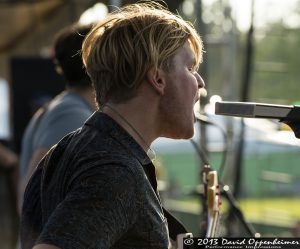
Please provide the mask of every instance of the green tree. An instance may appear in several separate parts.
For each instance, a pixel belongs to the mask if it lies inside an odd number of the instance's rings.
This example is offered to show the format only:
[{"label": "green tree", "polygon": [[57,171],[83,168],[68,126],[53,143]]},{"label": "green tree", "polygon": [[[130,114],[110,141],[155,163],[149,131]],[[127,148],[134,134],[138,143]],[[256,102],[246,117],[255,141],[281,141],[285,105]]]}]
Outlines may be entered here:
[{"label": "green tree", "polygon": [[270,24],[261,37],[257,37],[255,48],[255,66],[253,72],[253,79],[251,89],[251,95],[253,100],[258,101],[265,101],[290,104],[300,99],[300,93],[298,89],[300,74],[299,65],[300,67],[300,52],[299,48],[300,42],[300,29],[293,29],[286,27],[281,21],[276,23]]}]

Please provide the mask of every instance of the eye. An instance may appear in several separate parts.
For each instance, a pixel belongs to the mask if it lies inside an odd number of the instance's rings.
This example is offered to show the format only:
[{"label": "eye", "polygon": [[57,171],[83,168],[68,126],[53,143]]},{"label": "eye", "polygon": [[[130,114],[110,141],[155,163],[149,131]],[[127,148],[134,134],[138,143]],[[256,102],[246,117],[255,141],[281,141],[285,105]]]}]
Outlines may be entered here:
[{"label": "eye", "polygon": [[193,73],[195,72],[195,67],[193,66],[191,67],[189,67],[188,70]]}]

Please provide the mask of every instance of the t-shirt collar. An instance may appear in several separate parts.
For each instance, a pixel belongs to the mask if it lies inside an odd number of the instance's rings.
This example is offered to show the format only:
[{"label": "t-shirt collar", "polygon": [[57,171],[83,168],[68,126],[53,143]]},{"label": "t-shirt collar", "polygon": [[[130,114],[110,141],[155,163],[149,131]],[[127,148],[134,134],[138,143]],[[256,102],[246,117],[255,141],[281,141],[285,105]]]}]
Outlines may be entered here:
[{"label": "t-shirt collar", "polygon": [[100,111],[96,111],[86,122],[87,125],[91,125],[93,126],[102,132],[109,134],[116,140],[124,146],[142,165],[152,164],[150,159],[142,148],[129,133],[125,130],[114,120],[111,117],[104,113]]}]

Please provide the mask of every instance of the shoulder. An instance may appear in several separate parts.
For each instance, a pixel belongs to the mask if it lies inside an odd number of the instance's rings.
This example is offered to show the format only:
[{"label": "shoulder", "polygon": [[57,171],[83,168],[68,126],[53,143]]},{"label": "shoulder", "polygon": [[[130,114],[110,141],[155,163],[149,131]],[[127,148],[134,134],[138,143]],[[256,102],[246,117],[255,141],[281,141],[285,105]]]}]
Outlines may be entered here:
[{"label": "shoulder", "polygon": [[82,117],[86,119],[91,115],[93,111],[91,107],[77,94],[71,93],[67,93],[65,94],[60,96],[52,101],[48,108],[47,112],[45,114],[45,119],[52,120],[59,118],[65,119],[70,117],[75,116],[78,118]]},{"label": "shoulder", "polygon": [[143,167],[138,160],[130,158],[121,151],[118,153],[105,149],[105,145],[101,148],[94,146],[88,146],[86,147],[82,147],[82,150],[74,150],[73,154],[75,158],[71,161],[74,161],[75,171],[78,176],[87,177],[90,179],[94,178],[102,182],[102,184],[118,183],[119,182],[136,185],[140,185],[140,183],[144,175]]},{"label": "shoulder", "polygon": [[51,146],[59,141],[62,137],[71,132],[81,127],[84,123],[92,114],[92,110],[86,104],[79,101],[69,100],[73,98],[64,94],[62,97],[56,99],[51,103],[49,107],[40,121],[37,128],[35,132],[36,136],[35,144],[38,146]]},{"label": "shoulder", "polygon": [[[68,136],[66,151],[64,151],[64,162],[60,162],[69,166],[72,173],[68,181],[72,186],[75,182],[79,184],[83,182],[97,185],[96,188],[105,186],[109,186],[118,192],[130,185],[131,190],[136,192],[143,183],[145,179],[143,168],[140,162],[126,151],[122,146],[108,135],[103,132],[84,126],[83,128],[75,132]],[[61,145],[66,138],[58,144],[58,148]]]}]

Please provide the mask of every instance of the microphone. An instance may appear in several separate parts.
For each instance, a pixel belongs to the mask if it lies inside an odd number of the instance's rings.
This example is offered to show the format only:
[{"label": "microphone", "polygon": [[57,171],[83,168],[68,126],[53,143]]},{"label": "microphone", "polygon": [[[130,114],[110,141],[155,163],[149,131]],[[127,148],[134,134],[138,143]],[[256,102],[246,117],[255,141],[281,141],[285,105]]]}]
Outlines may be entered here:
[{"label": "microphone", "polygon": [[234,116],[250,118],[258,118],[277,119],[282,122],[288,125],[293,131],[296,137],[300,139],[300,106],[290,105],[279,105],[263,103],[247,102],[236,102],[223,101],[215,103],[215,114],[220,115]]},{"label": "microphone", "polygon": [[250,102],[238,102],[222,101],[215,103],[215,114],[220,115],[233,116],[249,118],[261,118],[274,119],[278,119],[282,122],[300,122],[300,106],[288,105],[282,105],[262,103]]}]

